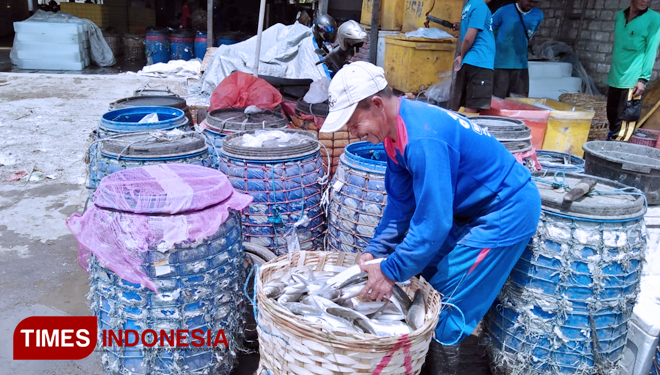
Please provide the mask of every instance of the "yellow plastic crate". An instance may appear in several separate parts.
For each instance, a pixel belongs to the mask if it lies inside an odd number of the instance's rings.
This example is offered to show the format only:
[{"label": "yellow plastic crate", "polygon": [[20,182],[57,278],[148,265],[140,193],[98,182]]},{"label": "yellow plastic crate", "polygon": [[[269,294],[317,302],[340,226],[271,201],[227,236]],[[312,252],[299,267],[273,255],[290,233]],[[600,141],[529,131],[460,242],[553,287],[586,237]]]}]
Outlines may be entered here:
[{"label": "yellow plastic crate", "polygon": [[62,12],[71,14],[77,17],[87,19],[93,22],[101,28],[110,26],[110,10],[107,6],[99,4],[77,3],[62,2],[60,5]]},{"label": "yellow plastic crate", "polygon": [[[396,31],[401,30],[403,20],[404,0],[381,0],[380,15],[380,30],[389,31]],[[371,25],[373,2],[372,0],[363,0],[362,5],[361,17],[360,24]]]},{"label": "yellow plastic crate", "polygon": [[550,99],[544,98],[508,98],[511,100],[540,107],[551,111],[543,143],[542,149],[546,150],[557,151],[574,155],[582,158],[584,153],[582,146],[587,140],[591,125],[595,112]]},{"label": "yellow plastic crate", "polygon": [[439,74],[451,71],[456,48],[456,38],[443,39],[411,38],[402,36],[385,36],[385,46],[384,69],[387,80],[392,87],[403,92],[419,92],[427,89],[432,85],[440,81]]},{"label": "yellow plastic crate", "polygon": [[[405,5],[403,9],[403,15],[402,32],[412,31],[424,26],[426,20],[426,16],[430,11],[430,15],[442,19],[452,22],[460,22],[463,5],[463,0],[405,0]],[[450,31],[431,22],[430,27],[441,28],[446,31]],[[452,34],[457,35],[457,33],[452,32]]]}]

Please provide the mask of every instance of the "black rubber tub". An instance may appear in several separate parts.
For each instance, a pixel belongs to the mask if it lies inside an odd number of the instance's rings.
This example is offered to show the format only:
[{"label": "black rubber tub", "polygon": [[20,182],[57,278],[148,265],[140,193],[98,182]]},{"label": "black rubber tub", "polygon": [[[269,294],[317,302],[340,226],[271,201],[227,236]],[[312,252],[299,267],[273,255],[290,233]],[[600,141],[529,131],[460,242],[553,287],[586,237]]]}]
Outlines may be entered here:
[{"label": "black rubber tub", "polygon": [[593,141],[583,144],[585,164],[585,173],[605,178],[638,188],[645,194],[649,205],[660,204],[660,149],[628,143],[617,142]]}]

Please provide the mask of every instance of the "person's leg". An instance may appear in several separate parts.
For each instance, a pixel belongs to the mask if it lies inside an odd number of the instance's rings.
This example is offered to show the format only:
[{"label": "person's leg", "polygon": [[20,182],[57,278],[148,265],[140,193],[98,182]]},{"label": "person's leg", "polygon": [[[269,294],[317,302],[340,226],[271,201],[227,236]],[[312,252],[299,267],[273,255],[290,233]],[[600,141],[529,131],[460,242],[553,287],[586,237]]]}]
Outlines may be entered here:
[{"label": "person's leg", "polygon": [[619,89],[620,88],[608,87],[607,106],[607,115],[609,126],[610,131],[608,136],[608,140],[612,139],[612,135],[618,134],[621,127],[620,116],[624,108],[627,90]]},{"label": "person's leg", "polygon": [[483,109],[490,109],[493,91],[494,70],[481,68],[467,64],[463,66],[468,68],[467,75],[468,80],[467,85],[465,105],[465,111],[468,113],[476,113]]},{"label": "person's leg", "polygon": [[505,98],[509,96],[510,74],[510,69],[495,69],[494,73],[493,94],[494,97]]},{"label": "person's leg", "polygon": [[453,95],[451,99],[451,103],[450,108],[454,111],[458,111],[461,107],[465,105],[466,85],[466,69],[464,65],[456,74],[454,85],[454,90]]},{"label": "person's leg", "polygon": [[455,246],[438,264],[436,273],[429,281],[431,285],[443,295],[443,307],[439,317],[439,322],[435,332],[435,339],[444,345],[455,345],[471,334],[479,322],[485,315],[499,293],[512,269],[528,244],[529,238],[512,246],[493,248],[477,248],[460,245]]},{"label": "person's leg", "polygon": [[529,76],[528,69],[516,69],[511,71],[509,87],[509,95],[513,97],[529,97]]}]

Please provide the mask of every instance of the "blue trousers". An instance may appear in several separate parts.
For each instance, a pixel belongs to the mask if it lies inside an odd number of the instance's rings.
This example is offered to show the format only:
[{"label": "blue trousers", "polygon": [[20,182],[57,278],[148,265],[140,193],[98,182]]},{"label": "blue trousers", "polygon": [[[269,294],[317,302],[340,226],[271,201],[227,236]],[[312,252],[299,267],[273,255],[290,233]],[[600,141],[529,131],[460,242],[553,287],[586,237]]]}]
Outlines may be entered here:
[{"label": "blue trousers", "polygon": [[[485,315],[498,295],[510,273],[528,244],[529,238],[512,246],[493,248],[477,248],[460,245],[443,247],[438,255],[439,261],[426,268],[422,274],[438,292],[442,293],[443,305],[435,335],[435,339],[441,343],[447,345],[457,344],[472,333],[479,322]],[[444,304],[447,302],[454,304],[457,308]]]}]

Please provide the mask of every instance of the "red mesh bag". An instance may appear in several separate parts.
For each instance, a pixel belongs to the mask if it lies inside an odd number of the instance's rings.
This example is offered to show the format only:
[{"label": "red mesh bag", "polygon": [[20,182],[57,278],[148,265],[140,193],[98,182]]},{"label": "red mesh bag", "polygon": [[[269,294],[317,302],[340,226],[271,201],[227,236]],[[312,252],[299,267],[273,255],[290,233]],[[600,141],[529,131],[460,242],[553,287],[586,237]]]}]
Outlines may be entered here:
[{"label": "red mesh bag", "polygon": [[223,80],[216,88],[212,94],[210,100],[210,106],[209,111],[222,108],[246,108],[252,104],[262,109],[275,109],[282,101],[282,94],[265,80],[243,72],[234,72]]}]

